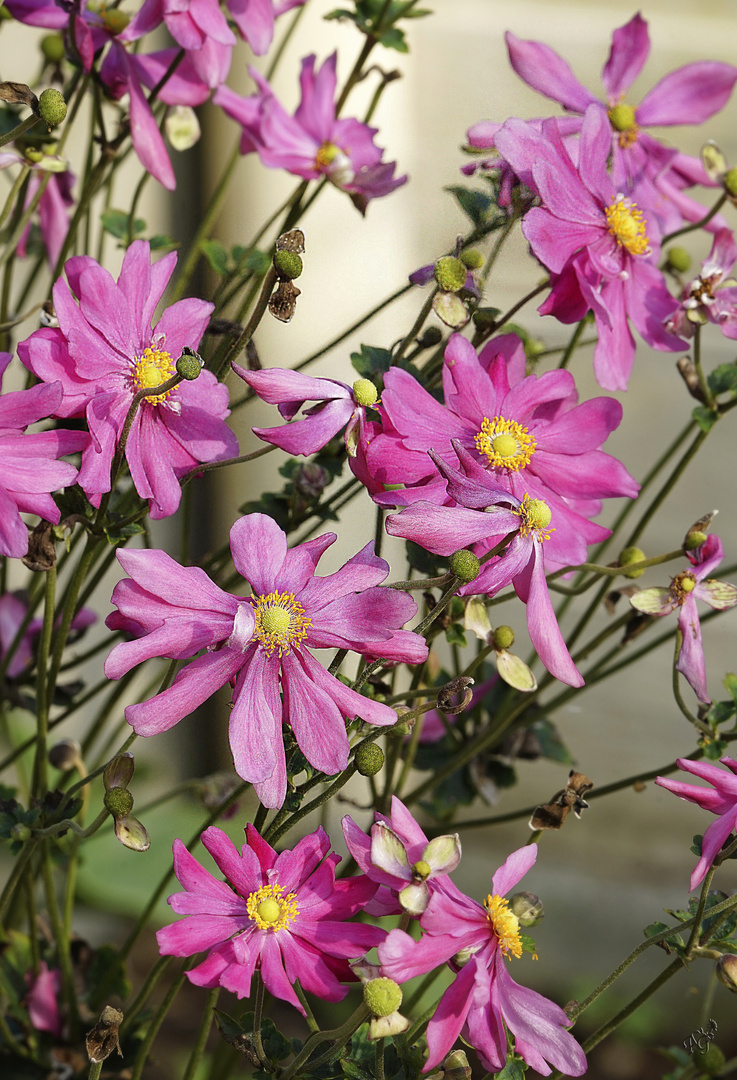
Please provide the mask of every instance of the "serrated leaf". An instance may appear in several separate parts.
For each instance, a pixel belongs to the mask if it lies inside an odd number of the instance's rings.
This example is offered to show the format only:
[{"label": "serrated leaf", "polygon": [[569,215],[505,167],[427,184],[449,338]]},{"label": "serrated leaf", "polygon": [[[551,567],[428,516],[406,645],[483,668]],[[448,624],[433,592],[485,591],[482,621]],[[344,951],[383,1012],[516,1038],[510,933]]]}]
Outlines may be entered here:
[{"label": "serrated leaf", "polygon": [[[101,221],[103,229],[118,240],[128,239],[130,215],[126,212],[115,209],[109,209],[102,212]],[[133,222],[132,234],[134,238],[143,232],[146,227],[146,222],[142,219],[135,218]]]},{"label": "serrated leaf", "polygon": [[737,393],[737,365],[733,363],[718,365],[710,374],[707,379],[709,387],[714,395],[717,395],[729,392],[733,398]]},{"label": "serrated leaf", "polygon": [[692,417],[699,427],[702,432],[706,433],[710,431],[719,418],[718,414],[716,411],[705,406],[697,406],[692,413]]},{"label": "serrated leaf", "polygon": [[409,48],[406,42],[406,38],[404,32],[395,26],[383,32],[377,39],[384,47],[393,49],[401,53],[405,54],[409,52]]},{"label": "serrated leaf", "polygon": [[479,189],[473,189],[458,185],[449,185],[443,189],[453,195],[461,209],[471,220],[474,226],[478,227],[485,223],[490,210],[494,205],[494,199],[485,192]]},{"label": "serrated leaf", "polygon": [[350,359],[354,368],[360,376],[377,383],[390,368],[393,354],[387,349],[361,344],[359,352],[351,353]]},{"label": "serrated leaf", "polygon": [[227,251],[224,245],[217,239],[210,239],[201,241],[200,248],[214,271],[222,277],[227,273],[228,259]]},{"label": "serrated leaf", "polygon": [[523,1080],[527,1067],[526,1063],[516,1060],[508,1062],[501,1072],[494,1073],[495,1080]]},{"label": "serrated leaf", "polygon": [[466,636],[462,626],[457,623],[451,623],[445,631],[445,636],[448,643],[452,645],[457,645],[461,647],[465,647],[467,643]]}]

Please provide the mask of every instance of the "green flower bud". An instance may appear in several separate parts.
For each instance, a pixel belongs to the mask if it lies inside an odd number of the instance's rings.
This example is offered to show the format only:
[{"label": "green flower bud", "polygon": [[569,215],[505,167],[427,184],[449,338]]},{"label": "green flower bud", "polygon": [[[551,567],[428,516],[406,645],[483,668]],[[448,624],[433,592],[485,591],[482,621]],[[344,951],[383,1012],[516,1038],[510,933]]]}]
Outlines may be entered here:
[{"label": "green flower bud", "polygon": [[476,555],[466,549],[462,549],[452,554],[449,561],[451,572],[463,582],[468,583],[474,580],[478,575],[480,571],[480,562]]},{"label": "green flower bud", "polygon": [[43,152],[32,147],[25,147],[24,154],[26,160],[34,164],[37,164],[43,161],[44,156]]},{"label": "green flower bud", "polygon": [[280,278],[290,280],[297,278],[302,274],[303,268],[303,262],[299,254],[293,251],[281,249],[276,251],[273,260],[273,264],[276,271]]},{"label": "green flower bud", "polygon": [[178,359],[176,363],[176,373],[186,381],[193,381],[198,378],[204,366],[204,362],[197,352],[186,346],[182,349],[182,354]]},{"label": "green flower bud", "polygon": [[48,88],[42,92],[39,98],[38,107],[38,113],[42,120],[47,124],[49,128],[55,127],[63,122],[67,114],[67,106],[64,98],[60,91],[54,88]]},{"label": "green flower bud", "polygon": [[[646,554],[639,547],[631,546],[622,550],[618,558],[618,565],[622,567],[639,562],[647,558]],[[641,577],[645,572],[643,568],[638,569],[626,572],[624,576],[630,579],[635,579]]]},{"label": "green flower bud", "polygon": [[525,355],[528,360],[535,360],[546,350],[546,344],[543,340],[533,337],[528,337],[524,342],[524,349]]},{"label": "green flower bud", "polygon": [[509,649],[514,644],[515,636],[514,632],[510,626],[502,625],[494,630],[492,643],[495,649]]},{"label": "green flower bud", "polygon": [[127,789],[120,787],[116,787],[105,792],[104,799],[104,806],[116,819],[127,816],[130,812],[133,806],[133,797]]},{"label": "green flower bud", "polygon": [[479,307],[473,314],[473,322],[476,327],[481,330],[493,329],[496,325],[498,316],[502,314],[501,310],[493,307]]},{"label": "green flower bud", "polygon": [[383,766],[384,762],[384,751],[374,742],[360,744],[356,751],[354,760],[359,774],[366,777],[373,776],[379,773]]},{"label": "green flower bud", "polygon": [[723,954],[717,962],[715,972],[717,979],[733,993],[737,993],[737,955],[729,954]]},{"label": "green flower bud", "polygon": [[675,244],[666,251],[668,266],[677,272],[684,273],[688,271],[691,265],[691,259],[690,255],[686,249]]},{"label": "green flower bud", "polygon": [[58,742],[49,749],[48,754],[48,759],[50,764],[61,771],[70,771],[78,767],[82,764],[80,743],[75,739],[68,738]]},{"label": "green flower bud", "polygon": [[103,772],[103,780],[106,790],[117,788],[126,788],[133,776],[135,767],[134,756],[130,751],[126,751],[112,759]]},{"label": "green flower bud", "polygon": [[112,35],[116,36],[124,31],[127,27],[130,21],[130,16],[123,11],[117,8],[109,8],[105,7],[100,13],[105,27]]},{"label": "green flower bud", "polygon": [[365,983],[363,987],[363,1000],[374,1016],[382,1017],[387,1016],[397,1011],[401,1005],[403,996],[400,986],[390,978],[380,977]]},{"label": "green flower bud", "polygon": [[443,336],[442,332],[439,327],[434,326],[427,327],[419,340],[419,344],[424,348],[429,348],[439,344]]},{"label": "green flower bud", "polygon": [[17,822],[10,828],[10,840],[23,843],[29,839],[31,835],[31,831],[28,825],[21,822]]},{"label": "green flower bud", "polygon": [[719,181],[722,175],[726,172],[728,167],[726,158],[718,146],[711,139],[701,148],[701,159],[705,169],[710,179],[715,182]]},{"label": "green flower bud", "polygon": [[636,126],[635,113],[635,109],[631,106],[622,102],[611,108],[608,111],[611,126],[616,131],[623,132],[628,131]]},{"label": "green flower bud", "polygon": [[698,530],[693,530],[688,533],[684,541],[684,549],[687,551],[692,551],[699,547],[706,542],[707,536],[705,532]]},{"label": "green flower bud", "polygon": [[444,256],[437,261],[434,268],[434,278],[443,291],[455,293],[461,290],[465,284],[468,270],[461,260],[453,256]]},{"label": "green flower bud", "polygon": [[46,34],[41,40],[40,45],[42,53],[46,60],[52,63],[59,63],[64,58],[65,52],[63,39],[59,33]]},{"label": "green flower bud", "polygon": [[357,403],[365,408],[374,405],[378,399],[378,390],[372,381],[366,378],[362,378],[355,381],[352,388],[354,397]]},{"label": "green flower bud", "polygon": [[147,831],[140,821],[130,816],[115,818],[115,831],[116,837],[123,845],[131,850],[140,851],[147,851],[150,847],[150,839]]},{"label": "green flower bud", "polygon": [[737,197],[737,166],[733,166],[724,174],[723,179],[724,188],[730,196]]},{"label": "green flower bud", "polygon": [[719,1074],[725,1063],[725,1056],[721,1049],[716,1045],[711,1043],[706,1050],[702,1051],[698,1049],[694,1050],[692,1057],[693,1063],[709,1076],[714,1076]]},{"label": "green flower bud", "polygon": [[467,269],[473,270],[478,269],[484,264],[484,255],[477,249],[467,249],[460,254],[460,259]]},{"label": "green flower bud", "polygon": [[513,895],[510,901],[510,909],[517,918],[522,927],[532,927],[541,921],[544,916],[544,909],[543,904],[539,897],[529,892],[522,891]]},{"label": "green flower bud", "polygon": [[464,1051],[460,1050],[455,1050],[446,1057],[442,1064],[444,1080],[471,1080],[472,1070],[469,1064],[468,1059]]},{"label": "green flower bud", "polygon": [[418,860],[412,867],[413,876],[418,880],[423,881],[427,879],[432,872],[431,866],[424,860]]}]

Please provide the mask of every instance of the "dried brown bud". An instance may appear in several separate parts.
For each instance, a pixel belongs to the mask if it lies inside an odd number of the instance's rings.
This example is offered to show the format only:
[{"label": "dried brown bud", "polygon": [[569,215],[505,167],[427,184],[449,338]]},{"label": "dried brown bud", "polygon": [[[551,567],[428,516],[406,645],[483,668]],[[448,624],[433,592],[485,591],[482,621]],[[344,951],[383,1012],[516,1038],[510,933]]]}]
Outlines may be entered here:
[{"label": "dried brown bud", "polygon": [[119,1042],[119,1029],[124,1017],[122,1012],[110,1006],[104,1006],[98,1021],[92,1029],[86,1034],[86,1047],[89,1060],[93,1063],[103,1062],[115,1049],[119,1055],[123,1057]]},{"label": "dried brown bud", "polygon": [[30,534],[29,539],[28,554],[21,558],[25,566],[33,572],[46,572],[56,565],[56,542],[54,534],[54,526],[49,522],[41,521]]},{"label": "dried brown bud", "polygon": [[296,287],[291,280],[280,280],[269,301],[269,310],[274,317],[285,323],[291,321],[296,308],[296,299],[300,294],[301,290]]}]

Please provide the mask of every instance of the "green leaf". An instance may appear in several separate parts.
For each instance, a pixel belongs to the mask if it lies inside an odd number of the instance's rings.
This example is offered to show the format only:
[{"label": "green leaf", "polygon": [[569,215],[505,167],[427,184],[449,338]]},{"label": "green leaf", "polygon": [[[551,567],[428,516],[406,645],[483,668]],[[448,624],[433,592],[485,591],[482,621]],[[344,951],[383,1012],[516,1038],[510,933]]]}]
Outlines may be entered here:
[{"label": "green leaf", "polygon": [[448,560],[442,557],[434,555],[412,541],[406,541],[406,556],[410,566],[426,577],[433,577],[438,576],[447,570]]},{"label": "green leaf", "polygon": [[732,398],[737,394],[737,365],[733,363],[720,365],[709,374],[707,380],[709,387],[714,395],[729,393]]},{"label": "green leaf", "polygon": [[445,186],[444,190],[452,194],[463,211],[471,220],[475,227],[479,227],[486,222],[494,205],[494,199],[481,189],[472,189],[457,185]]},{"label": "green leaf", "polygon": [[466,646],[467,642],[466,636],[462,626],[458,623],[451,623],[448,627],[445,632],[446,639],[449,644],[464,647]]},{"label": "green leaf", "polygon": [[396,27],[391,27],[378,37],[378,42],[387,48],[391,48],[401,53],[405,54],[409,52],[409,48],[406,42],[406,38],[404,32]]},{"label": "green leaf", "polygon": [[719,418],[718,414],[716,411],[705,406],[697,406],[692,413],[692,417],[702,431],[705,433],[709,432]]},{"label": "green leaf", "polygon": [[573,758],[561,738],[555,725],[547,718],[541,717],[532,724],[529,729],[537,738],[540,745],[540,753],[542,757],[565,764],[573,764]]},{"label": "green leaf", "polygon": [[392,355],[388,349],[361,344],[359,352],[351,353],[350,359],[354,368],[361,377],[369,379],[378,386],[383,382],[383,376],[389,369],[391,365]]},{"label": "green leaf", "polygon": [[87,989],[87,1004],[96,1013],[105,1005],[109,998],[117,996],[124,1000],[128,997],[131,991],[131,983],[126,972],[125,962],[113,946],[104,945],[94,953],[86,975]]},{"label": "green leaf", "polygon": [[723,681],[723,685],[730,694],[737,709],[737,675],[733,673],[727,673]]},{"label": "green leaf", "polygon": [[706,714],[705,719],[710,726],[715,727],[729,720],[735,713],[737,707],[733,701],[722,701],[713,703]]},{"label": "green leaf", "polygon": [[228,255],[225,247],[218,239],[210,239],[201,241],[200,248],[214,271],[222,277],[227,273],[228,263]]},{"label": "green leaf", "polygon": [[[107,209],[101,215],[101,222],[104,230],[117,239],[127,241],[130,215],[126,212],[115,209]],[[132,234],[134,238],[144,232],[146,227],[146,222],[136,217],[133,222]]]},{"label": "green leaf", "polygon": [[152,251],[159,251],[167,253],[171,251],[176,250],[179,246],[179,242],[165,234],[155,234],[149,238],[149,244]]},{"label": "green leaf", "polygon": [[522,1080],[528,1066],[523,1062],[516,1059],[507,1063],[502,1071],[494,1074],[495,1080]]},{"label": "green leaf", "polygon": [[520,932],[519,934],[522,951],[535,955],[536,953],[536,947],[534,939],[529,935]]},{"label": "green leaf", "polygon": [[699,739],[699,745],[703,750],[705,759],[709,761],[717,761],[724,755],[728,748],[728,741],[718,738],[709,738],[703,737]]}]

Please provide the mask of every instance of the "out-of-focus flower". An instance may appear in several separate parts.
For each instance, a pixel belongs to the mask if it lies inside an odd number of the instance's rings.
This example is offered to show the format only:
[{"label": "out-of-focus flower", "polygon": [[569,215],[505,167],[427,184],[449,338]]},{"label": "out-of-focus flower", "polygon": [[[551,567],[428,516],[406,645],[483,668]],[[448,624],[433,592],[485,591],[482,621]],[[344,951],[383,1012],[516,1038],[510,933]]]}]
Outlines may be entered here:
[{"label": "out-of-focus flower", "polygon": [[190,106],[174,106],[168,112],[165,122],[165,132],[170,145],[176,150],[181,152],[191,148],[200,140],[201,131],[197,115]]},{"label": "out-of-focus flower", "polygon": [[254,514],[240,519],[231,529],[230,538],[235,568],[254,590],[248,598],[224,593],[197,567],[182,567],[162,551],[119,551],[119,561],[132,580],[122,580],[113,591],[113,602],[120,610],[108,617],[107,626],[135,633],[137,640],[117,644],[106,661],[105,674],[116,679],[140,662],[156,655],[182,660],[208,650],[179,672],[171,687],[143,703],[127,707],[125,716],[138,735],[152,735],[169,729],[229,681],[235,684],[230,718],[230,743],[237,774],[251,782],[264,806],[281,806],[286,793],[286,769],[282,725],[289,724],[305,757],[316,768],[332,776],[346,768],[350,749],[344,723],[357,715],[370,724],[393,725],[398,717],[392,708],[358,694],[324,669],[309,651],[314,648],[344,648],[368,657],[418,663],[427,658],[427,644],[417,634],[399,629],[417,611],[413,598],[378,586],[390,571],[387,563],[372,554],[371,543],[330,576],[315,577],[316,562],[337,537],[332,532],[288,550],[286,535],[269,516]]},{"label": "out-of-focus flower", "polygon": [[422,1071],[427,1072],[439,1066],[460,1034],[478,1052],[485,1068],[494,1074],[503,1068],[507,1059],[506,1027],[514,1036],[515,1050],[528,1065],[543,1075],[550,1075],[549,1063],[566,1075],[579,1076],[587,1070],[585,1055],[574,1038],[565,1030],[570,1022],[562,1009],[541,995],[516,983],[508,972],[507,963],[523,953],[518,920],[504,898],[536,861],[537,845],[530,845],[512,853],[492,877],[492,892],[481,905],[459,892],[435,891],[420,921],[424,934],[418,943],[402,930],[393,930],[379,948],[379,958],[385,975],[403,981],[428,972],[447,961],[458,974],[441,999],[426,1031],[430,1055]]},{"label": "out-of-focus flower", "polygon": [[[58,459],[64,455],[82,450],[90,440],[86,433],[60,430],[33,433],[25,431],[28,426],[56,414],[62,400],[62,385],[57,381],[47,385],[38,385],[29,389],[3,394],[0,398],[0,554],[21,559],[28,551],[28,529],[19,514],[26,513],[37,515],[46,521],[59,524],[60,512],[50,492],[75,484],[78,476],[77,467]],[[0,353],[0,381],[12,357],[10,353]]]},{"label": "out-of-focus flower", "polygon": [[[366,408],[378,406],[378,391],[369,379],[357,379],[352,387],[337,380],[308,376],[292,370],[275,368],[253,372],[233,363],[233,369],[254,391],[264,401],[278,406],[280,414],[292,423],[273,428],[252,428],[255,435],[291,454],[308,456],[320,450],[343,429],[346,448],[350,456],[355,457],[357,445],[365,440]],[[294,416],[309,401],[319,402],[305,410],[302,420],[293,421]]]},{"label": "out-of-focus flower", "polygon": [[726,337],[737,340],[737,280],[727,277],[737,259],[737,245],[730,229],[720,229],[714,236],[711,251],[708,258],[702,262],[701,273],[689,283],[683,291],[679,307],[666,322],[666,330],[683,338],[691,338],[695,332],[695,327],[710,322],[718,326]]},{"label": "out-of-focus flower", "polygon": [[[45,173],[51,173],[38,204],[39,223],[42,237],[46,248],[49,265],[53,268],[56,264],[68,231],[69,223],[67,209],[75,203],[71,192],[76,177],[68,170],[67,162],[57,155],[38,152],[38,159],[35,150],[30,157],[11,151],[2,151],[0,155],[0,169],[16,164],[32,168],[32,173],[26,196],[25,207],[29,205],[38,190]],[[24,258],[29,229],[29,225],[21,236],[17,249],[19,255]]]},{"label": "out-of-focus flower", "polygon": [[[12,643],[26,616],[28,607],[22,596],[15,593],[5,593],[0,598],[0,658],[4,655]],[[43,621],[40,617],[30,621],[10,662],[6,671],[6,677],[13,679],[19,676],[31,661],[35,642],[42,629]],[[89,608],[82,608],[74,617],[70,627],[71,631],[82,631],[97,621],[98,615]],[[55,624],[60,625],[60,615]]]},{"label": "out-of-focus flower", "polygon": [[388,194],[404,183],[408,177],[394,178],[395,163],[382,163],[382,152],[373,142],[377,130],[354,119],[337,119],[335,100],[337,54],[333,53],[315,74],[315,55],[310,55],[303,60],[300,80],[302,93],[301,103],[292,118],[277,100],[268,82],[253,67],[248,70],[260,89],[257,95],[245,99],[223,85],[216,92],[212,100],[243,127],[241,153],[257,152],[266,167],[282,168],[307,180],[326,178],[337,187],[348,192],[357,208],[364,214],[370,199]]},{"label": "out-of-focus flower", "polygon": [[215,88],[225,81],[229,72],[232,50],[237,40],[229,26],[217,0],[144,0],[143,4],[121,36],[121,40],[134,41],[153,31],[163,22],[178,45],[185,50],[195,72],[209,88]]},{"label": "out-of-focus flower", "polygon": [[536,257],[553,274],[553,289],[539,310],[544,314],[552,314],[565,323],[579,321],[589,309],[594,313],[598,336],[594,354],[594,368],[598,384],[609,390],[626,389],[634,357],[635,343],[627,321],[631,320],[644,340],[654,348],[665,351],[684,351],[683,343],[666,331],[663,324],[677,307],[658,268],[659,232],[656,222],[634,199],[623,193],[606,171],[610,149],[610,128],[605,112],[591,105],[584,115],[575,163],[562,140],[555,121],[544,121],[541,131],[521,120],[509,120],[495,138],[498,147],[520,177],[539,194],[543,205],[527,210],[521,227]]},{"label": "out-of-focus flower", "polygon": [[580,405],[573,375],[565,371],[551,371],[539,376],[525,374],[525,354],[518,337],[510,334],[493,339],[478,354],[462,335],[452,335],[445,350],[443,377],[445,405],[440,404],[411,374],[393,366],[386,374],[379,410],[383,431],[370,437],[366,454],[367,467],[376,482],[403,486],[397,490],[374,492],[374,500],[385,506],[402,506],[418,500],[448,502],[447,483],[426,451],[432,450],[449,465],[457,463],[451,440],[457,440],[488,471],[490,483],[521,500],[525,495],[546,501],[556,515],[556,534],[547,557],[572,565],[585,561],[587,545],[606,539],[610,531],[588,520],[600,512],[602,498],[625,495],[634,498],[640,488],[621,463],[599,448],[620,422],[623,408],[612,398],[598,397]]},{"label": "out-of-focus flower", "polygon": [[546,577],[548,545],[554,532],[556,519],[545,501],[525,496],[520,500],[497,486],[494,475],[483,467],[455,440],[453,445],[464,472],[453,469],[431,453],[448,486],[448,493],[456,505],[449,506],[420,501],[389,517],[386,523],[387,533],[408,539],[437,554],[448,556],[461,547],[472,546],[479,557],[510,536],[510,540],[503,552],[486,562],[477,578],[459,590],[460,595],[483,594],[493,596],[511,582],[526,607],[527,624],[532,642],[543,664],[554,677],[573,686],[583,686],[583,680],[569,654],[557,622],[548,591]]},{"label": "out-of-focus flower", "polygon": [[37,1031],[47,1032],[55,1038],[60,1038],[62,1033],[62,1020],[58,1005],[62,986],[60,969],[56,968],[50,969],[45,961],[40,961],[38,974],[34,977],[31,972],[25,976],[29,989],[26,998],[26,1004],[31,1022]]},{"label": "out-of-focus flower", "polygon": [[246,828],[247,842],[239,852],[224,832],[212,826],[201,835],[202,842],[227,880],[216,879],[190,854],[180,840],[174,841],[174,870],[185,891],[168,897],[174,911],[187,917],[156,932],[161,955],[189,956],[207,950],[207,958],[186,973],[193,984],[208,987],[220,986],[242,998],[250,997],[253,972],[258,969],[267,990],[279,1000],[286,1001],[305,1014],[293,986],[298,978],[302,989],[326,1001],[340,1001],[348,991],[338,981],[354,978],[346,961],[360,956],[384,939],[385,931],[369,925],[344,921],[362,909],[377,887],[366,877],[335,879],[335,867],[341,858],[329,852],[331,842],[322,828],[300,840],[294,849],[277,854],[250,824]]},{"label": "out-of-focus flower", "polygon": [[725,756],[719,760],[726,768],[727,772],[708,762],[680,758],[676,760],[680,769],[689,772],[711,784],[714,790],[664,777],[657,777],[654,783],[665,788],[684,800],[695,803],[702,808],[719,816],[717,821],[710,823],[703,836],[701,856],[691,875],[690,884],[691,891],[700,885],[728,836],[737,828],[737,760]]},{"label": "out-of-focus flower", "polygon": [[[149,242],[135,241],[126,251],[118,282],[89,256],[73,257],[65,265],[69,286],[60,278],[52,291],[59,328],[42,328],[19,345],[19,357],[44,382],[58,381],[63,388],[63,399],[55,408],[56,416],[86,416],[92,439],[83,455],[79,482],[94,505],[99,505],[102,493],[109,491],[111,464],[130,404],[137,390],[159,386],[175,374],[175,363],[185,347],[197,349],[214,305],[198,299],[183,299],[165,310],[153,330],[150,323],[176,264],[174,252],[151,264]],[[133,482],[140,496],[149,500],[152,519],[167,517],[177,510],[181,496],[179,478],[200,462],[219,460],[238,455],[237,439],[224,420],[229,415],[227,389],[209,372],[203,370],[196,382],[183,381],[165,394],[150,396],[139,405],[129,433],[125,451]]]},{"label": "out-of-focus flower", "polygon": [[401,909],[413,915],[419,915],[425,910],[434,889],[445,887],[445,877],[458,867],[461,856],[461,844],[458,834],[440,836],[429,841],[411,813],[396,796],[392,796],[390,817],[376,813],[376,823],[372,826],[369,838],[347,815],[342,821],[347,847],[360,869],[372,880],[393,890],[398,896]]},{"label": "out-of-focus flower", "polygon": [[737,586],[707,577],[723,558],[723,547],[717,535],[709,535],[703,544],[687,555],[693,566],[693,570],[684,570],[673,578],[669,587],[655,587],[637,592],[630,599],[631,606],[648,615],[662,616],[678,610],[678,625],[682,635],[682,643],[676,666],[690,684],[700,701],[709,704],[700,624],[696,600],[700,599],[716,610],[723,610],[737,605]]}]

